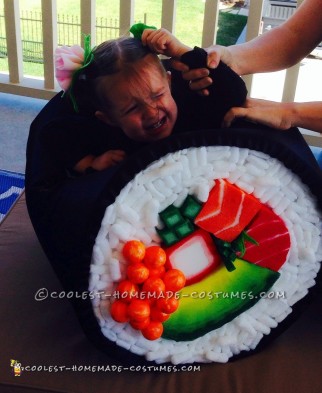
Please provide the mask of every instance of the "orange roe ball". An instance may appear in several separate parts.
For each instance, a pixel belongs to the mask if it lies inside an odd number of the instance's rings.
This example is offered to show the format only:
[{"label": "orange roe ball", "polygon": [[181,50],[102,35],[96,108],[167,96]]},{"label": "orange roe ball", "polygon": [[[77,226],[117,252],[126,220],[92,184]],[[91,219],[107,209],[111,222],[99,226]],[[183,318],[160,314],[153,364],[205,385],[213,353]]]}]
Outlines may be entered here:
[{"label": "orange roe ball", "polygon": [[110,313],[113,319],[118,322],[122,323],[127,322],[129,321],[128,310],[128,305],[120,300],[116,300],[116,301],[112,303],[110,309]]},{"label": "orange roe ball", "polygon": [[151,246],[147,248],[146,247],[144,261],[145,265],[150,268],[154,268],[162,266],[166,263],[166,254],[164,250],[159,246]]},{"label": "orange roe ball", "polygon": [[172,296],[173,297],[167,297],[158,299],[156,303],[156,305],[159,309],[159,310],[163,312],[163,313],[170,314],[176,311],[179,306],[179,300]]},{"label": "orange roe ball", "polygon": [[142,329],[142,334],[146,339],[151,340],[155,340],[161,337],[163,332],[163,326],[161,322],[155,321],[151,321],[149,325],[146,328]]},{"label": "orange roe ball", "polygon": [[165,322],[168,318],[169,320],[170,315],[162,312],[161,310],[156,307],[152,307],[154,308],[151,308],[150,319],[154,321],[163,322]]},{"label": "orange roe ball", "polygon": [[166,270],[165,269],[164,265],[161,266],[153,268],[149,268],[149,273],[150,271],[149,277],[153,277],[160,278],[162,279],[164,275]]},{"label": "orange roe ball", "polygon": [[142,321],[149,317],[150,315],[150,306],[148,301],[146,300],[137,299],[133,299],[129,305],[128,308],[128,315],[131,321]]},{"label": "orange roe ball", "polygon": [[176,292],[180,290],[184,287],[186,282],[186,278],[182,271],[177,269],[171,269],[164,273],[163,280],[164,281],[166,290],[169,291]]},{"label": "orange roe ball", "polygon": [[133,328],[137,330],[141,330],[147,327],[150,323],[150,318],[148,317],[144,319],[139,321],[135,320],[130,320],[130,324]]},{"label": "orange roe ball", "polygon": [[137,285],[136,285],[132,282],[128,280],[123,280],[117,285],[116,290],[116,297],[124,302],[129,302],[134,298],[138,297],[139,291],[139,289]]},{"label": "orange roe ball", "polygon": [[149,275],[149,270],[144,264],[140,262],[141,263],[136,263],[130,264],[127,268],[127,276],[130,281],[135,284],[140,284],[144,282],[148,279]]},{"label": "orange roe ball", "polygon": [[135,240],[131,240],[127,242],[126,242],[124,246],[123,245],[122,253],[123,255],[129,263],[136,263],[140,262],[144,259],[146,248],[145,250],[145,246],[141,241]]},{"label": "orange roe ball", "polygon": [[162,279],[157,277],[151,277],[146,280],[143,285],[142,290],[145,294],[147,299],[153,299],[157,298],[162,294],[164,293],[165,289],[165,285]]}]

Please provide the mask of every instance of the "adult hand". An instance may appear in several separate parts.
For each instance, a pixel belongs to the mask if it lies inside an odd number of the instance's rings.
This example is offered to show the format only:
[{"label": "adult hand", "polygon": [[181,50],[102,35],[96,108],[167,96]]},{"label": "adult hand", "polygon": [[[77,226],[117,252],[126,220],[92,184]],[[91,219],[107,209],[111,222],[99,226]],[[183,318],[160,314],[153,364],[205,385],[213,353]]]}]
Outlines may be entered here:
[{"label": "adult hand", "polygon": [[269,101],[265,100],[248,98],[243,107],[235,107],[230,109],[225,116],[222,125],[224,127],[230,127],[233,122],[238,118],[243,118],[249,121],[262,124],[274,128],[282,130],[286,130],[292,127],[292,104]]},{"label": "adult hand", "polygon": [[215,69],[218,65],[220,61],[222,61],[232,68],[232,57],[228,48],[218,45],[214,45],[204,50],[208,53],[207,60],[207,68],[189,69],[189,67],[180,61],[175,59],[174,58],[171,62],[172,67],[177,70],[182,72],[183,78],[189,82],[190,89],[197,92],[200,95],[205,96],[209,95],[209,90],[207,89],[214,81],[209,77],[210,69]]}]

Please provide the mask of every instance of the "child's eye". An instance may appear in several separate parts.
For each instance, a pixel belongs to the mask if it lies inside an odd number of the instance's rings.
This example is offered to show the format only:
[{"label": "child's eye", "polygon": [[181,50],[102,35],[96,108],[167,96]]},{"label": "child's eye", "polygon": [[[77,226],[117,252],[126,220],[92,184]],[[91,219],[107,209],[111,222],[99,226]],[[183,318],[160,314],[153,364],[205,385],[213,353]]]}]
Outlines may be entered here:
[{"label": "child's eye", "polygon": [[152,97],[155,99],[157,99],[163,96],[164,94],[164,92],[161,92],[156,94]]},{"label": "child's eye", "polygon": [[158,91],[160,92],[155,92],[152,96],[151,94],[151,99],[153,100],[157,100],[161,98],[165,93],[164,91]]},{"label": "child's eye", "polygon": [[124,112],[124,116],[125,115],[129,114],[133,112],[137,109],[137,105],[134,105],[130,107]]}]

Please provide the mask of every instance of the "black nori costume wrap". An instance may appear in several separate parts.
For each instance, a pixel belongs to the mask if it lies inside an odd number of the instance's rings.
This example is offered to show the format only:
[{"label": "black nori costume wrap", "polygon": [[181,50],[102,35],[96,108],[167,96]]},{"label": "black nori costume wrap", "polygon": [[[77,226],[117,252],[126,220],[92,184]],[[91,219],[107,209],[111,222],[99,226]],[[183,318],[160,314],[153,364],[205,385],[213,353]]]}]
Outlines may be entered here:
[{"label": "black nori costume wrap", "polygon": [[[43,110],[31,127],[27,149],[26,184],[26,195],[28,211],[37,236],[53,268],[60,279],[65,290],[80,293],[88,291],[89,272],[93,247],[106,207],[113,203],[120,191],[134,176],[148,165],[168,153],[191,147],[222,145],[242,147],[262,151],[282,161],[284,165],[300,176],[303,182],[307,184],[318,200],[320,208],[322,204],[322,176],[312,153],[298,130],[294,129],[282,132],[245,122],[241,122],[230,129],[215,129],[177,134],[151,145],[146,146],[114,168],[82,176],[62,175],[40,142],[45,123],[58,111],[59,101],[55,97]],[[115,357],[131,363],[144,361],[144,359],[132,354],[107,340],[103,335],[93,312],[89,295],[86,299],[76,298],[71,299],[81,324],[86,334],[99,348]],[[261,348],[264,343],[283,331],[298,314],[294,312],[268,336],[263,339],[257,349]],[[300,303],[305,304],[306,298],[293,307],[300,310]]]}]

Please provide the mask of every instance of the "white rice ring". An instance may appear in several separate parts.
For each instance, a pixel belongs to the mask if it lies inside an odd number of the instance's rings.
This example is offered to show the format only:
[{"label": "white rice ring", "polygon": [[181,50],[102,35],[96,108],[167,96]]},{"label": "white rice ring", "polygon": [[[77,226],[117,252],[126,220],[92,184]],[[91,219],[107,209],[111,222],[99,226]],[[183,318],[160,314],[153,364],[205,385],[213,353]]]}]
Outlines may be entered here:
[{"label": "white rice ring", "polygon": [[[171,153],[157,160],[135,176],[122,190],[114,203],[107,208],[94,246],[91,264],[89,286],[90,291],[105,292],[105,297],[95,297],[92,301],[93,308],[104,336],[124,348],[151,361],[158,363],[170,362],[177,364],[199,362],[226,362],[233,356],[243,351],[253,350],[263,338],[292,312],[292,306],[307,294],[309,288],[315,285],[315,278],[319,270],[322,257],[321,224],[321,215],[316,206],[316,202],[307,186],[278,160],[264,153],[250,149],[227,146],[211,146],[207,147],[191,148]],[[224,178],[269,206],[283,219],[289,231],[291,239],[291,248],[287,260],[280,270],[281,275],[269,292],[276,295],[272,298],[263,298],[252,307],[225,325],[194,340],[178,342],[161,338],[155,341],[149,341],[127,323],[121,324],[114,321],[109,314],[109,306],[118,281],[125,278],[126,263],[120,251],[125,241],[137,238],[147,245],[156,244],[160,241],[155,229],[158,222],[158,213],[171,204],[180,205],[186,196],[191,193],[204,203],[217,178]]]}]

